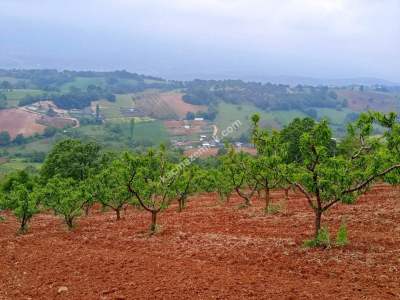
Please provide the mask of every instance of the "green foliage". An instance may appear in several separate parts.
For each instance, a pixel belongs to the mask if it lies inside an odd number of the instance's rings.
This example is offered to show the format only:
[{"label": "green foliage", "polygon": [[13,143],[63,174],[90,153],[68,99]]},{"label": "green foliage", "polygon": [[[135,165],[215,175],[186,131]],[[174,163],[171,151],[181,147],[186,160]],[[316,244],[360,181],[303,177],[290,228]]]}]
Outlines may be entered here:
[{"label": "green foliage", "polygon": [[38,198],[34,188],[36,179],[26,171],[16,171],[18,172],[11,173],[5,177],[0,186],[0,209],[6,209],[11,210],[20,222],[20,227],[19,232],[24,233],[27,231],[29,222],[33,215],[38,212]]},{"label": "green foliage", "polygon": [[44,199],[46,207],[50,208],[58,215],[62,215],[69,229],[74,228],[74,220],[81,215],[83,204],[85,203],[85,199],[89,196],[86,189],[84,187],[88,184],[84,181],[78,182],[71,178],[64,178],[58,175],[50,179],[45,187],[38,192],[40,196]]},{"label": "green foliage", "polygon": [[[327,121],[323,120],[318,123],[314,123],[307,128],[299,135],[301,131],[300,120],[296,120],[288,126],[291,130],[281,131],[288,137],[292,137],[298,142],[292,144],[293,149],[299,152],[299,155],[289,158],[285,174],[286,180],[295,185],[303,192],[315,214],[315,228],[314,241],[318,237],[321,226],[323,213],[339,202],[346,203],[354,203],[358,196],[362,193],[377,179],[399,168],[399,159],[390,153],[391,130],[386,135],[389,147],[383,142],[382,138],[373,136],[374,124],[379,123],[391,129],[395,129],[395,118],[391,116],[383,116],[379,114],[367,113],[362,115],[355,123],[349,126],[348,135],[344,140],[344,144],[337,145],[336,141],[332,137],[332,132]],[[393,138],[393,146],[399,145]],[[291,152],[289,143],[289,157]],[[397,138],[397,133],[392,135]]]},{"label": "green foliage", "polygon": [[288,184],[284,174],[286,170],[285,166],[285,162],[287,159],[287,144],[282,141],[280,134],[276,131],[270,133],[266,130],[261,130],[259,127],[259,123],[260,119],[258,115],[254,115],[252,118],[253,124],[253,143],[255,144],[257,151],[257,156],[252,161],[250,168],[250,176],[254,179],[258,186],[265,190],[265,210],[267,213],[270,209],[270,190],[274,188],[284,187]]},{"label": "green foliage", "polygon": [[329,107],[331,108],[342,107],[343,103],[337,96],[335,92],[326,87],[306,87],[300,86],[293,87],[282,85],[277,85],[269,83],[263,84],[251,82],[245,82],[238,80],[225,80],[221,81],[209,80],[195,80],[186,83],[186,94],[183,99],[189,103],[199,105],[208,105],[217,103],[219,101],[223,101],[228,103],[239,104],[249,102],[262,109],[279,110],[299,109],[302,110],[311,107]]},{"label": "green foliage", "polygon": [[129,179],[129,175],[127,171],[126,165],[122,159],[116,159],[107,167],[98,174],[93,179],[90,183],[91,188],[90,189],[92,197],[98,200],[104,207],[108,207],[115,211],[117,219],[118,221],[120,218],[120,212],[124,205],[128,203],[131,197],[131,195],[127,188],[127,183]]},{"label": "green foliage", "polygon": [[223,172],[231,182],[231,186],[244,201],[243,206],[250,206],[252,197],[257,190],[257,186],[258,184],[251,172],[254,162],[254,158],[250,155],[246,153],[242,152],[237,152],[232,146],[228,153],[221,157],[222,164],[222,168]]},{"label": "green foliage", "polygon": [[340,247],[344,246],[348,244],[348,237],[347,226],[345,222],[342,222],[337,233],[336,238],[336,242],[335,244]]},{"label": "green foliage", "polygon": [[139,202],[142,207],[152,215],[152,220],[150,228],[150,233],[155,233],[156,227],[156,222],[157,214],[168,206],[169,202],[168,200],[177,196],[176,191],[172,188],[173,184],[177,181],[181,173],[181,169],[167,160],[164,146],[161,146],[159,150],[149,149],[145,155],[133,155],[126,153],[125,158],[127,163],[130,176],[127,184],[130,192]]},{"label": "green foliage", "polygon": [[6,131],[1,131],[0,134],[0,146],[5,146],[9,144],[10,144],[11,140],[10,134]]},{"label": "green foliage", "polygon": [[265,210],[265,213],[275,215],[273,214],[277,214],[281,212],[282,210],[282,204],[280,203],[269,203]]},{"label": "green foliage", "polygon": [[19,184],[14,186],[10,194],[9,199],[9,208],[12,209],[13,214],[17,217],[20,222],[20,226],[19,233],[25,233],[28,229],[28,224],[30,220],[38,211],[37,205],[36,194],[29,191],[24,185]]},{"label": "green foliage", "polygon": [[171,189],[173,189],[179,205],[179,213],[185,208],[186,202],[189,196],[195,192],[200,190],[197,184],[200,180],[199,173],[199,169],[197,166],[193,165],[185,158],[180,166],[181,169],[179,173],[179,178],[172,183]]},{"label": "green foliage", "polygon": [[64,178],[71,178],[75,180],[84,180],[99,167],[100,153],[100,147],[98,144],[90,142],[88,143],[84,143],[80,141],[71,139],[67,139],[56,144],[48,155],[41,169],[41,176],[45,181],[57,175],[58,175]]},{"label": "green foliage", "polygon": [[331,247],[330,235],[327,227],[323,227],[318,231],[318,235],[313,239],[304,241],[304,247],[310,247],[308,248],[319,247],[327,248]]},{"label": "green foliage", "polygon": [[0,109],[2,109],[7,108],[8,104],[7,100],[7,96],[0,91]]},{"label": "green foliage", "polygon": [[280,132],[283,143],[287,143],[288,147],[287,152],[288,150],[287,160],[288,164],[294,162],[301,163],[303,159],[300,149],[300,142],[301,136],[305,133],[310,132],[315,125],[315,121],[310,118],[306,118],[302,119],[296,118],[287,126]]}]

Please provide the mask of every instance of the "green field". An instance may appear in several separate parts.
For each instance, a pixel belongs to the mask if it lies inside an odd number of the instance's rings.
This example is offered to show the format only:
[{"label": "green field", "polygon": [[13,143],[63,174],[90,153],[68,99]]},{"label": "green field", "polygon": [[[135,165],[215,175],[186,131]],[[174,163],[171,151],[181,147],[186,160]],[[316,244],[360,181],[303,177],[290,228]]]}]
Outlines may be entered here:
[{"label": "green field", "polygon": [[32,151],[41,152],[49,152],[56,139],[57,138],[45,138],[47,139],[42,139],[31,142],[31,143],[18,146],[13,146],[7,147],[7,151],[14,154],[18,153],[19,154],[24,155],[34,152]]},{"label": "green field", "polygon": [[84,90],[86,90],[89,85],[93,85],[103,87],[106,85],[105,80],[105,78],[97,77],[75,77],[73,81],[66,83],[61,86],[61,92],[69,92],[69,91],[71,87],[75,87]]},{"label": "green field", "polygon": [[225,129],[237,120],[239,120],[242,124],[239,129],[236,133],[232,134],[232,137],[238,137],[242,134],[247,132],[250,130],[251,122],[251,117],[254,113],[258,113],[261,118],[261,122],[262,126],[264,126],[278,129],[287,124],[292,120],[297,117],[305,117],[306,115],[301,112],[296,110],[284,111],[279,111],[267,112],[260,109],[252,105],[247,104],[239,105],[229,104],[222,101],[218,106],[218,112],[217,117],[215,121],[220,131]]},{"label": "green field", "polygon": [[346,108],[339,110],[328,108],[316,108],[315,110],[317,111],[318,115],[318,119],[320,119],[325,118],[329,120],[331,124],[338,125],[344,125],[345,119],[347,115],[353,111],[347,108]]},{"label": "green field", "polygon": [[19,170],[23,170],[28,167],[33,167],[31,168],[37,169],[39,168],[41,164],[37,163],[26,162],[22,159],[11,159],[10,161],[6,163],[0,164],[0,178],[4,177],[7,174],[11,172]]},{"label": "green field", "polygon": [[18,107],[18,104],[21,99],[29,95],[34,96],[40,95],[44,93],[44,92],[40,90],[26,89],[17,89],[12,91],[4,92],[7,98],[7,103],[9,108],[16,107]]},{"label": "green field", "polygon": [[120,120],[125,118],[121,115],[120,108],[130,108],[134,107],[134,103],[133,98],[135,94],[123,94],[121,95],[116,95],[116,101],[114,102],[110,102],[106,100],[96,101],[99,105],[101,110],[101,114],[105,117],[107,121],[122,121]]},{"label": "green field", "polygon": [[[120,148],[130,140],[130,125],[127,121],[122,123],[114,123],[108,128],[103,125],[88,125],[75,129],[79,136],[85,140],[85,136],[88,140],[92,140],[112,148]],[[159,144],[168,141],[168,134],[162,122],[160,121],[143,121],[139,123],[135,123],[134,128],[133,141],[139,143]],[[114,132],[112,128],[117,128],[118,130]]]}]

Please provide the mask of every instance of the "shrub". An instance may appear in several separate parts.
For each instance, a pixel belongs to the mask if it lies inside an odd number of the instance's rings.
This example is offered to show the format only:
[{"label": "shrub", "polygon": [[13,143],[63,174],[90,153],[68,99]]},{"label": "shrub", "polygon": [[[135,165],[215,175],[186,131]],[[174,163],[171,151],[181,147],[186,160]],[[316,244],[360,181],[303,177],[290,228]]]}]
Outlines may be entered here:
[{"label": "shrub", "polygon": [[342,222],[337,233],[336,238],[336,245],[339,246],[344,246],[348,244],[348,237],[347,226],[345,222]]},{"label": "shrub", "polygon": [[266,208],[265,209],[265,213],[270,214],[277,214],[281,212],[282,210],[282,204],[280,203],[269,203],[268,207]]},{"label": "shrub", "polygon": [[321,227],[316,238],[311,240],[307,240],[304,242],[304,246],[307,247],[318,247],[329,248],[331,245],[330,239],[330,235],[327,227],[323,226],[324,227]]}]

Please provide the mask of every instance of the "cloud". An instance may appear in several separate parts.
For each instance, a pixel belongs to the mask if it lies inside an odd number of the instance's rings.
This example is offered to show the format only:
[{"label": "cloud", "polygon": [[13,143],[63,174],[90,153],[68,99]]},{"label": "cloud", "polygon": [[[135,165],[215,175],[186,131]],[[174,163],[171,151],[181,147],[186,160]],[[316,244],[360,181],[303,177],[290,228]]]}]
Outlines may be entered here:
[{"label": "cloud", "polygon": [[[138,61],[147,62],[150,70],[157,70],[161,73],[168,69],[188,69],[193,73],[206,67],[222,70],[233,70],[234,75],[242,72],[267,73],[271,75],[288,74],[331,77],[366,76],[380,76],[400,81],[400,61],[398,51],[400,47],[400,1],[396,0],[111,0],[1,0],[0,5],[0,24],[9,35],[25,37],[39,32],[50,40],[42,41],[44,49],[54,41],[58,41],[57,31],[65,34],[71,52],[79,52],[81,48],[75,44],[80,40],[97,45],[103,40],[111,50],[126,58],[127,63],[134,61],[126,54],[117,51],[119,47],[125,47],[141,57]],[[98,58],[111,66],[114,59],[105,54]],[[140,65],[135,62],[129,68],[139,67],[146,70],[146,65]],[[23,32],[11,29],[22,25]]]}]

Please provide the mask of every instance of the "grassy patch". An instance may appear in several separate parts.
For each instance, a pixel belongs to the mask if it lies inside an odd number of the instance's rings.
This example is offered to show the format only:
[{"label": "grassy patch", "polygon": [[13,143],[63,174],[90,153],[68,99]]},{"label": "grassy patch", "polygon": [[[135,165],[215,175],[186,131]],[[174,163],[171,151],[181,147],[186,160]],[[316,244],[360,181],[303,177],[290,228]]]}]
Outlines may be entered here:
[{"label": "grassy patch", "polygon": [[250,128],[250,124],[251,116],[255,113],[259,113],[261,116],[261,118],[264,122],[267,118],[272,121],[274,121],[267,114],[254,106],[245,104],[243,105],[237,105],[221,102],[218,106],[218,113],[215,122],[219,129],[219,134],[223,130],[232,125],[235,121],[239,120],[242,124],[238,130],[238,131],[232,134],[232,137],[238,137],[242,134],[247,132]]},{"label": "grassy patch", "polygon": [[[89,125],[76,129],[78,135],[82,138],[86,137],[99,143],[114,148],[119,148],[124,147],[126,143],[130,141],[130,126],[129,122],[113,123],[109,128],[103,125]],[[158,121],[149,121],[145,122],[136,123],[134,127],[133,142],[140,143],[159,144],[168,140],[168,134],[162,122]],[[113,126],[117,126],[120,130],[116,132],[111,131]]]},{"label": "grassy patch", "polygon": [[31,153],[34,151],[39,152],[44,152],[46,153],[50,151],[55,141],[54,137],[49,139],[42,139],[31,142],[31,143],[18,146],[11,146],[6,148],[6,150],[10,153],[14,154],[18,153],[24,155]]},{"label": "grassy patch", "polygon": [[120,122],[120,121],[125,119],[121,113],[120,109],[123,108],[130,108],[134,107],[134,103],[133,98],[135,94],[119,94],[121,95],[116,95],[116,101],[114,102],[110,102],[106,100],[102,100],[94,102],[94,105],[99,104],[101,114],[105,117],[107,121],[113,121]]},{"label": "grassy patch", "polygon": [[7,174],[11,172],[19,170],[23,170],[26,168],[31,166],[32,167],[36,169],[38,169],[39,168],[41,164],[37,163],[35,163],[27,162],[21,159],[13,159],[8,162],[3,164],[0,164],[0,178],[4,177]]},{"label": "grassy patch", "polygon": [[77,77],[72,81],[64,84],[61,88],[61,92],[68,92],[71,87],[74,87],[79,88],[83,90],[86,90],[89,85],[93,85],[103,87],[105,87],[106,83],[105,82],[105,78],[97,77]]},{"label": "grassy patch", "polygon": [[319,119],[324,118],[328,119],[329,120],[331,124],[339,125],[343,125],[345,121],[346,115],[352,112],[350,109],[346,108],[339,110],[338,110],[331,108],[316,108],[315,110],[317,111],[318,117]]},{"label": "grassy patch", "polygon": [[29,95],[34,96],[40,95],[44,93],[42,90],[26,89],[16,89],[11,91],[5,92],[4,93],[7,97],[8,108],[9,107],[17,107],[20,100],[25,97]]},{"label": "grassy patch", "polygon": [[275,111],[267,112],[262,110],[258,108],[253,105],[246,104],[240,105],[229,104],[222,101],[218,106],[218,112],[217,117],[215,122],[219,128],[219,130],[223,130],[229,126],[237,120],[240,120],[242,124],[238,131],[231,136],[238,137],[242,134],[247,132],[250,130],[251,122],[251,116],[255,113],[259,113],[261,117],[262,126],[264,126],[277,129],[291,122],[294,118],[298,117],[302,118],[307,116],[301,112],[296,110],[282,111]]}]

